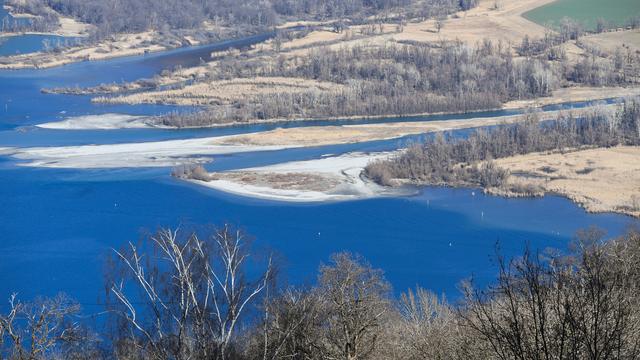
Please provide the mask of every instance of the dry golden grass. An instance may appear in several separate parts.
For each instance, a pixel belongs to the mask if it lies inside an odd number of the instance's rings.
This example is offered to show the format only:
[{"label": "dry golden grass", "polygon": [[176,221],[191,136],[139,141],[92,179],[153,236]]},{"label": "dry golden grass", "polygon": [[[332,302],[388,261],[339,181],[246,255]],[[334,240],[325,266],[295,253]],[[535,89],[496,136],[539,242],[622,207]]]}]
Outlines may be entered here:
[{"label": "dry golden grass", "polygon": [[595,35],[585,36],[581,40],[591,45],[596,46],[607,52],[614,52],[616,49],[621,47],[630,49],[632,51],[640,51],[640,29],[634,30],[608,32]]},{"label": "dry golden grass", "polygon": [[520,100],[507,102],[503,106],[504,109],[513,109],[531,107],[538,107],[547,105],[571,102],[590,101],[611,98],[633,96],[640,95],[640,88],[608,87],[570,87],[566,88],[561,88],[553,92],[553,96],[528,100]]},{"label": "dry golden grass", "polygon": [[212,180],[224,180],[229,181],[243,185],[248,185],[283,190],[300,190],[321,192],[339,185],[339,181],[334,177],[325,174],[296,172],[274,173],[262,171],[228,171],[224,172],[209,173]]},{"label": "dry golden grass", "polygon": [[[334,126],[315,126],[291,128],[281,128],[273,130],[242,135],[228,136],[216,141],[215,145],[291,146],[317,146],[337,144],[355,143],[368,141],[392,139],[412,135],[494,125],[517,122],[523,119],[522,115],[485,118],[477,118],[461,120],[453,120],[414,122],[399,122]],[[554,111],[539,114],[541,120],[557,118],[559,112]],[[575,115],[591,109],[581,109],[572,111]]]},{"label": "dry golden grass", "polygon": [[513,176],[511,181],[528,183],[540,186],[546,191],[561,194],[582,205],[590,212],[618,212],[640,217],[640,147],[622,146],[620,147],[593,149],[576,151],[563,154],[559,153],[543,154],[538,153],[518,156],[496,160],[497,165],[519,175]]},{"label": "dry golden grass", "polygon": [[[49,33],[25,32],[29,34],[51,34],[60,36],[79,37],[87,36],[93,25],[83,23],[71,18],[62,16],[56,13],[59,21],[59,28]],[[4,8],[15,18],[36,18],[37,16],[30,14],[15,13],[12,7],[4,5]],[[0,36],[5,36],[20,35],[17,33],[13,33],[3,32]]]},{"label": "dry golden grass", "polygon": [[[522,39],[527,35],[532,38],[543,37],[547,29],[520,16],[525,12],[548,3],[554,0],[481,0],[479,6],[466,12],[461,12],[444,21],[444,26],[440,32],[436,32],[436,20],[429,20],[424,22],[407,24],[402,33],[391,35],[394,40],[405,40],[423,42],[434,42],[442,40],[459,40],[472,44],[483,41],[485,39],[490,39],[495,42],[500,41],[506,44],[519,45]],[[494,8],[497,3],[499,8]]]},{"label": "dry golden grass", "polygon": [[77,37],[87,36],[92,27],[91,25],[79,22],[74,19],[66,17],[59,17],[60,28],[53,33],[60,36]]},{"label": "dry golden grass", "polygon": [[282,50],[287,50],[289,49],[315,45],[337,40],[344,39],[344,33],[338,33],[333,31],[327,30],[319,30],[317,31],[313,31],[301,38],[289,41],[282,44]]},{"label": "dry golden grass", "polygon": [[309,52],[314,45],[320,46],[332,41],[343,40],[339,42],[330,44],[329,48],[337,48],[343,46],[378,46],[390,41],[411,41],[427,43],[432,43],[444,40],[458,40],[472,44],[488,39],[498,41],[515,46],[520,44],[525,35],[534,38],[543,37],[547,29],[526,19],[521,16],[524,12],[543,5],[554,0],[481,0],[479,6],[466,12],[460,12],[446,19],[440,32],[436,32],[436,20],[431,20],[415,23],[408,23],[401,32],[397,32],[397,24],[383,24],[382,32],[365,36],[359,36],[368,25],[351,26],[347,32],[340,34],[331,31],[327,29],[313,32],[303,38],[290,41],[282,44],[282,49],[290,55],[303,55]]},{"label": "dry golden grass", "polygon": [[254,96],[272,93],[276,94],[291,93],[299,93],[305,91],[316,91],[325,92],[338,90],[342,85],[333,83],[297,78],[271,77],[257,77],[249,79],[238,78],[236,79],[193,84],[180,89],[147,92],[115,97],[102,97],[94,99],[96,102],[137,104],[146,103],[160,103],[183,105],[198,105],[229,104],[236,101],[249,100]]}]

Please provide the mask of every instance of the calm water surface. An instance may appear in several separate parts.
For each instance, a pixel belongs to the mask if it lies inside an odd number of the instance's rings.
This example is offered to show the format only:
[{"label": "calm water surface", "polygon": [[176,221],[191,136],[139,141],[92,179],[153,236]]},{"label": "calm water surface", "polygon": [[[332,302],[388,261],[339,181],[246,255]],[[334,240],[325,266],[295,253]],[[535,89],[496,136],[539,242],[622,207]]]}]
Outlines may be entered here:
[{"label": "calm water surface", "polygon": [[[517,255],[527,243],[538,250],[547,247],[564,248],[576,230],[593,224],[603,228],[612,236],[622,233],[627,226],[637,222],[628,217],[610,214],[590,215],[565,199],[551,196],[539,199],[506,199],[484,195],[471,189],[423,188],[412,197],[379,199],[323,204],[289,204],[244,198],[180,183],[170,178],[167,169],[66,170],[24,168],[11,159],[0,157],[0,300],[15,291],[27,298],[40,294],[50,295],[63,290],[89,307],[97,303],[104,292],[102,285],[103,259],[112,251],[160,226],[229,222],[240,224],[256,237],[256,247],[281,254],[284,261],[284,275],[293,283],[313,281],[318,266],[334,252],[346,250],[363,254],[374,266],[382,268],[398,292],[417,285],[456,297],[456,283],[472,275],[484,285],[496,274],[491,260],[497,242],[504,255]],[[149,77],[163,69],[180,64],[189,65],[214,49],[245,45],[265,39],[261,36],[215,45],[110,61],[75,64],[55,69],[0,72],[0,146],[43,146],[144,141],[219,135],[271,129],[275,124],[218,129],[176,131],[160,130],[64,131],[34,129],[32,125],[71,116],[103,113],[156,114],[176,109],[162,106],[94,106],[86,96],[42,95],[40,88],[56,86],[83,86]],[[397,149],[416,137],[399,140],[221,156],[209,168],[220,170],[315,158],[352,151],[376,151]],[[487,112],[482,114],[392,119],[416,120],[492,116],[513,112]],[[317,122],[286,124],[286,126],[306,126]]]},{"label": "calm water surface", "polygon": [[[67,44],[69,41],[73,41],[73,38],[51,35],[29,34],[27,35],[4,37],[0,36],[0,56],[6,56],[31,53],[40,51],[45,49],[45,42],[51,48]],[[4,1],[0,1],[0,21],[6,20],[12,23],[23,24],[28,24],[31,19],[25,18],[14,18],[3,8]]]}]

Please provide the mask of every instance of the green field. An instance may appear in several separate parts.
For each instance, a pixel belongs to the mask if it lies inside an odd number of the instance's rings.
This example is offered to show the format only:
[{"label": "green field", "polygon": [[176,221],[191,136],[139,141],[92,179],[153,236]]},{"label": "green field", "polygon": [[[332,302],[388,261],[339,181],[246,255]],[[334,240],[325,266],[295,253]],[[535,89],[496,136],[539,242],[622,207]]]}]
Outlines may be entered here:
[{"label": "green field", "polygon": [[629,18],[640,15],[640,0],[558,0],[554,2],[526,12],[523,16],[528,19],[539,24],[553,26],[557,25],[562,18],[569,17],[582,23],[588,31],[595,29],[597,19],[602,18],[608,22],[613,27],[623,26]]}]

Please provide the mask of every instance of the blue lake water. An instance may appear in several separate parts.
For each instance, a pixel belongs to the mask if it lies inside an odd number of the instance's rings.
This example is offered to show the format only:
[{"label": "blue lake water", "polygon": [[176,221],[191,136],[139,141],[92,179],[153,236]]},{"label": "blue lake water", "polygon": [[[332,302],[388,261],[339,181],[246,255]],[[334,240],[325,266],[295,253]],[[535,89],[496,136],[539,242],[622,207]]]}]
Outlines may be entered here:
[{"label": "blue lake water", "polygon": [[2,0],[0,2],[0,21],[4,20],[2,19],[7,19],[7,21],[14,21],[20,23],[28,23],[29,19],[25,18],[13,18],[3,6],[5,2],[6,1]]},{"label": "blue lake water", "polygon": [[533,248],[564,248],[576,230],[591,225],[601,226],[612,235],[619,234],[632,220],[616,215],[589,215],[565,199],[554,197],[538,199],[507,199],[482,195],[469,189],[426,188],[418,195],[406,198],[388,198],[317,205],[294,205],[247,199],[179,183],[169,178],[164,171],[153,170],[77,171],[37,169],[5,169],[0,172],[0,197],[5,201],[0,210],[2,241],[0,245],[0,292],[4,294],[17,290],[28,297],[38,294],[50,294],[63,290],[87,304],[96,303],[101,291],[101,273],[104,256],[129,241],[137,241],[145,232],[159,227],[229,221],[241,225],[257,238],[256,246],[274,250],[285,258],[285,272],[293,282],[312,281],[319,263],[327,260],[332,252],[347,250],[362,254],[375,266],[383,268],[397,290],[419,285],[455,296],[457,282],[473,274],[480,283],[486,283],[496,273],[490,262],[497,241],[505,255],[519,254],[528,241]]},{"label": "blue lake water", "polygon": [[[0,300],[16,290],[25,298],[65,291],[91,309],[104,292],[102,285],[103,260],[111,251],[161,226],[230,222],[241,225],[256,238],[256,247],[282,254],[284,275],[293,283],[313,281],[318,266],[334,252],[346,250],[362,254],[375,266],[384,269],[397,292],[418,285],[455,297],[457,282],[472,275],[484,285],[496,274],[491,259],[498,241],[503,255],[518,255],[527,243],[538,250],[547,247],[565,248],[576,230],[593,224],[606,229],[611,236],[621,234],[627,226],[639,222],[628,217],[611,214],[588,214],[568,200],[552,196],[536,199],[508,199],[482,195],[480,191],[469,189],[423,188],[415,196],[320,204],[290,204],[243,198],[179,182],[169,177],[169,169],[66,170],[18,167],[14,160],[0,157]],[[204,130],[164,130],[62,131],[34,129],[30,125],[78,115],[118,112],[132,114],[156,114],[176,109],[162,106],[95,106],[85,96],[45,95],[39,92],[41,88],[54,86],[93,85],[104,82],[120,82],[148,76],[178,64],[193,64],[213,49],[245,45],[264,38],[254,37],[240,41],[117,60],[80,63],[53,69],[0,72],[0,146],[43,146],[161,140],[246,132],[274,128],[276,124]],[[416,137],[406,139],[334,146],[221,156],[208,167],[219,170],[256,166],[286,161],[310,159],[353,151],[375,151],[397,149]],[[513,112],[488,112],[480,114],[386,119],[391,121],[474,117],[509,114]],[[297,122],[285,126],[307,126],[319,122]]]},{"label": "blue lake water", "polygon": [[31,34],[25,34],[27,35],[22,35],[6,37],[0,37],[0,56],[6,56],[32,53],[44,50],[45,48],[45,43],[49,44],[50,48],[59,47],[65,44],[69,39],[61,36],[53,35]]},{"label": "blue lake water", "polygon": [[[47,45],[50,49],[58,47],[66,44],[74,39],[55,35],[29,34],[24,35],[5,37],[0,36],[0,56],[6,56],[31,53],[41,51],[47,49]],[[0,1],[0,21],[8,21],[12,23],[23,24],[28,24],[31,19],[25,18],[14,18],[3,8],[4,1]]]}]

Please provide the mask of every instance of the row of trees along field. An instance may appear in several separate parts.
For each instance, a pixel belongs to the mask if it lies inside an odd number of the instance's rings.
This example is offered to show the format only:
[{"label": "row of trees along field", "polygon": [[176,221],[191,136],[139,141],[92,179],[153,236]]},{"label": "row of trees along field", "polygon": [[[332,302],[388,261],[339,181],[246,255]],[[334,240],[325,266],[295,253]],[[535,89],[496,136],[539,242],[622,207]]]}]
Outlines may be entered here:
[{"label": "row of trees along field", "polygon": [[157,120],[163,124],[173,126],[201,126],[234,121],[253,121],[263,119],[387,115],[447,112],[467,112],[476,110],[498,108],[506,101],[549,96],[553,90],[566,83],[603,86],[623,85],[639,81],[631,72],[640,70],[639,55],[617,52],[613,55],[589,54],[574,64],[568,62],[551,60],[542,56],[514,57],[509,46],[486,40],[473,46],[458,42],[443,42],[437,45],[420,43],[404,44],[393,43],[377,47],[354,46],[335,49],[327,48],[312,50],[309,54],[290,58],[273,56],[269,61],[265,57],[251,58],[223,57],[205,81],[263,76],[302,78],[331,82],[341,85],[338,89],[327,91],[314,90],[292,93],[262,93],[231,104],[213,105],[204,111],[193,114],[170,114]]},{"label": "row of trees along field", "polygon": [[[476,5],[477,0],[350,0],[346,1],[324,0],[245,0],[241,1],[225,0],[9,0],[9,4],[18,10],[37,15],[48,15],[51,9],[62,15],[72,17],[80,21],[96,26],[96,39],[117,33],[139,32],[151,29],[175,29],[198,28],[205,21],[228,26],[246,26],[264,28],[276,25],[289,18],[296,20],[315,19],[313,20],[349,19],[353,21],[366,21],[369,16],[383,14],[390,14],[394,9],[402,11],[406,8],[409,16],[424,15],[438,14],[449,13],[462,9],[466,10]],[[398,11],[394,11],[392,17],[397,16]]]},{"label": "row of trees along field", "polygon": [[525,252],[521,257],[510,260],[497,256],[497,280],[484,290],[474,287],[472,280],[461,283],[462,296],[455,304],[447,303],[446,298],[420,288],[395,296],[382,271],[374,268],[359,256],[346,253],[334,254],[328,264],[320,266],[316,284],[311,286],[278,286],[276,269],[270,257],[250,264],[249,259],[260,259],[251,249],[243,233],[229,226],[199,234],[164,229],[142,243],[116,252],[107,273],[107,325],[99,331],[82,322],[80,305],[63,295],[22,303],[15,295],[10,298],[8,311],[0,313],[0,357],[11,359],[339,359],[347,360],[387,359],[634,359],[640,357],[640,262],[640,233],[633,229],[620,238],[604,240],[603,233],[595,228],[578,232],[568,251]]},{"label": "row of trees along field", "polygon": [[[391,185],[398,179],[408,180],[419,183],[440,185],[498,187],[505,184],[509,173],[493,165],[492,160],[526,153],[549,151],[558,151],[588,147],[607,147],[619,145],[640,145],[640,98],[631,98],[622,102],[617,109],[597,108],[577,118],[570,113],[561,115],[555,120],[540,122],[535,113],[530,113],[519,123],[499,126],[490,130],[478,129],[466,138],[437,135],[420,144],[414,144],[397,157],[372,163],[366,167],[365,174],[376,182],[386,185]],[[510,189],[520,192],[530,193],[533,189]]]}]

